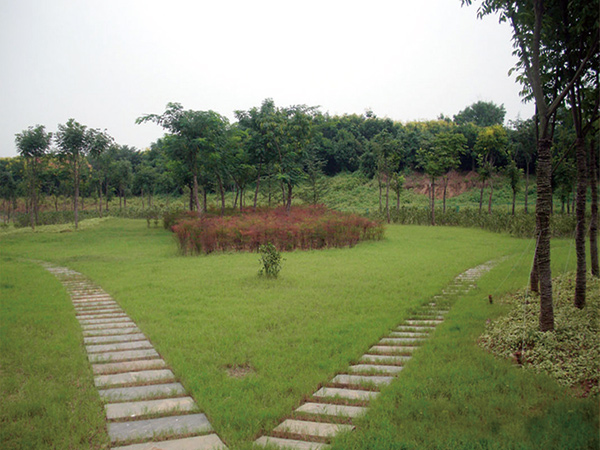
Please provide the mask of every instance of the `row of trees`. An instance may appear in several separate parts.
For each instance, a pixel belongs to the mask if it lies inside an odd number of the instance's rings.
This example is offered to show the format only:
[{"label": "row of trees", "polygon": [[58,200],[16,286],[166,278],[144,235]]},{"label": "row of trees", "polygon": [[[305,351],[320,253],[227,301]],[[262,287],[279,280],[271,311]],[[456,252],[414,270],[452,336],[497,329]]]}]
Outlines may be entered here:
[{"label": "row of trees", "polygon": [[[597,190],[596,181],[598,113],[600,52],[599,47],[599,2],[586,0],[482,0],[479,4],[478,13],[479,17],[497,13],[501,22],[508,22],[512,26],[514,54],[519,58],[515,69],[523,86],[523,95],[536,103],[537,171],[537,203],[536,207],[537,241],[535,258],[530,279],[532,290],[540,292],[540,331],[550,331],[554,329],[554,323],[550,261],[550,220],[552,200],[552,175],[553,171],[552,150],[556,135],[555,123],[563,106],[570,110],[573,127],[577,183],[576,208],[577,223],[576,234],[577,271],[574,303],[579,309],[585,306],[586,278],[586,260],[585,239],[588,228],[585,219],[586,195],[588,188],[588,164],[590,160],[592,192],[592,221],[589,227],[593,265],[592,272],[598,277],[597,232]],[[463,4],[471,5],[473,0],[463,0]]]},{"label": "row of trees", "polygon": [[296,185],[307,181],[313,188],[312,203],[319,200],[318,184],[322,177],[343,172],[363,171],[368,177],[376,177],[380,187],[380,207],[390,214],[390,191],[395,191],[398,203],[405,171],[424,170],[431,178],[431,200],[435,203],[435,187],[440,177],[445,192],[448,171],[455,169],[479,171],[482,188],[500,171],[510,174],[504,167],[512,168],[516,195],[523,168],[527,179],[536,156],[533,121],[515,121],[507,129],[503,125],[504,107],[482,101],[471,105],[451,119],[443,116],[436,120],[403,124],[376,117],[371,111],[361,115],[330,116],[307,106],[278,107],[269,98],[258,107],[236,113],[237,122],[231,125],[226,118],[212,111],[185,110],[180,104],[168,104],[164,113],[141,116],[137,123],[154,122],[165,128],[166,135],[142,152],[115,143],[105,131],[90,129],[71,119],[53,135],[42,126],[31,127],[17,135],[16,141],[21,157],[0,161],[1,193],[6,207],[14,196],[27,194],[32,227],[36,225],[39,193],[54,197],[56,207],[60,196],[79,190],[83,197],[95,197],[102,212],[102,199],[116,195],[125,206],[128,194],[146,197],[151,205],[153,193],[174,194],[189,189],[191,209],[206,210],[206,192],[218,192],[224,209],[225,191],[232,190],[238,194],[240,208],[244,206],[245,192],[253,186],[255,207],[260,189],[265,182],[272,188],[279,186],[283,202],[290,207]]}]

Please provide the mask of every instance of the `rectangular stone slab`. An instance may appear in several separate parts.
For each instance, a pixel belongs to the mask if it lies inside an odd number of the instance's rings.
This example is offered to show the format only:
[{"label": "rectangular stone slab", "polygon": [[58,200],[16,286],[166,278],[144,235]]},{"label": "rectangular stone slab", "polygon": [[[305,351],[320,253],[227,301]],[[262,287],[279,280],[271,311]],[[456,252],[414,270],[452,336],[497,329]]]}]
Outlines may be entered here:
[{"label": "rectangular stone slab", "polygon": [[137,333],[141,331],[133,324],[127,327],[109,328],[100,328],[88,330],[84,330],[83,333],[84,336],[100,336],[115,335],[133,333]]},{"label": "rectangular stone slab", "polygon": [[353,365],[349,367],[349,371],[353,373],[371,373],[396,374],[403,370],[403,366],[387,365],[363,364],[359,364],[357,365]]},{"label": "rectangular stone slab", "polygon": [[384,386],[390,384],[394,379],[394,377],[386,376],[369,376],[353,375],[339,374],[333,378],[331,382],[335,384],[350,385],[367,386],[371,385],[376,387],[380,386]]},{"label": "rectangular stone slab", "polygon": [[126,334],[114,334],[106,336],[98,336],[84,337],[84,344],[100,344],[111,343],[128,342],[142,340],[146,339],[145,335],[141,333],[128,333]]},{"label": "rectangular stone slab", "polygon": [[103,313],[104,312],[96,313],[77,314],[77,318],[82,320],[91,319],[114,318],[118,318],[127,317],[127,316],[124,312],[120,311],[117,312]]},{"label": "rectangular stone slab", "polygon": [[212,427],[204,414],[192,414],[188,415],[174,416],[146,420],[132,421],[108,424],[108,433],[112,442],[124,441],[145,438],[150,438],[161,435],[166,435],[174,437],[186,434],[204,433],[213,431]]},{"label": "rectangular stone slab", "polygon": [[104,374],[130,372],[138,370],[157,369],[166,367],[166,363],[161,359],[149,359],[145,360],[129,361],[116,363],[96,364],[92,365],[92,367],[94,374]]},{"label": "rectangular stone slab", "polygon": [[423,343],[423,339],[409,338],[384,338],[379,341],[379,344],[404,345],[409,346],[418,345]]},{"label": "rectangular stone slab", "polygon": [[405,320],[408,325],[427,325],[434,326],[439,324],[443,322],[443,320],[426,320],[413,319],[409,320]]},{"label": "rectangular stone slab", "polygon": [[146,400],[131,402],[109,404],[105,405],[106,416],[108,420],[112,420],[130,418],[158,413],[168,413],[178,411],[182,412],[194,410],[197,406],[191,397],[179,397],[177,398],[169,398],[154,400]]},{"label": "rectangular stone slab", "polygon": [[152,442],[115,447],[111,448],[111,450],[227,450],[227,448],[216,434],[208,434],[208,435],[164,441],[158,442]]},{"label": "rectangular stone slab", "polygon": [[159,357],[159,354],[153,349],[145,349],[141,350],[137,350],[101,353],[89,354],[88,358],[91,363],[112,362]]},{"label": "rectangular stone slab", "polygon": [[117,374],[101,375],[94,377],[94,382],[97,387],[102,387],[114,385],[135,384],[151,381],[159,381],[174,380],[174,375],[171,370],[165,369],[158,369],[156,370],[147,370],[121,373]]},{"label": "rectangular stone slab", "polygon": [[392,337],[403,338],[407,338],[424,339],[428,338],[430,336],[429,333],[410,332],[404,331],[393,331],[388,334]]},{"label": "rectangular stone slab", "polygon": [[136,327],[136,324],[130,320],[125,322],[111,323],[87,324],[82,324],[81,326],[82,330],[86,331],[91,330],[107,329],[116,328],[127,328]]},{"label": "rectangular stone slab", "polygon": [[354,429],[354,426],[341,424],[333,424],[321,422],[316,422],[288,419],[276,427],[273,431],[278,432],[284,432],[308,436],[321,437],[332,437],[342,431],[350,431]]},{"label": "rectangular stone slab", "polygon": [[303,441],[288,439],[279,438],[267,436],[263,436],[256,440],[255,444],[263,447],[268,445],[272,447],[276,447],[282,449],[307,450],[320,450],[328,448],[329,446],[325,444],[321,443]]},{"label": "rectangular stone slab", "polygon": [[166,396],[175,396],[185,394],[185,388],[179,383],[170,383],[166,384],[161,384],[132,387],[118,388],[114,388],[99,390],[100,397],[106,401],[124,401],[142,399],[149,399]]},{"label": "rectangular stone slab", "polygon": [[78,318],[80,324],[84,325],[99,324],[114,323],[127,322],[132,320],[127,317],[123,317],[114,318],[94,319],[82,319]]},{"label": "rectangular stone slab", "polygon": [[373,352],[390,353],[411,354],[419,347],[415,346],[408,346],[388,344],[384,343],[380,343],[380,345],[376,345],[371,347],[370,351]]},{"label": "rectangular stone slab", "polygon": [[313,394],[313,397],[326,398],[334,398],[336,397],[350,400],[354,400],[369,401],[375,398],[380,392],[360,390],[340,388],[323,387]]},{"label": "rectangular stone slab", "polygon": [[411,356],[388,355],[384,355],[364,354],[360,359],[360,361],[376,362],[385,363],[403,363],[411,359]]},{"label": "rectangular stone slab", "polygon": [[98,344],[86,345],[86,349],[88,353],[97,353],[117,351],[130,350],[145,349],[152,348],[152,345],[149,341],[145,340],[143,341],[138,341],[121,343],[107,344]]},{"label": "rectangular stone slab", "polygon": [[351,406],[320,403],[313,403],[309,402],[304,404],[295,410],[296,412],[300,412],[312,414],[325,415],[341,417],[357,417],[365,413],[368,408],[364,407]]}]

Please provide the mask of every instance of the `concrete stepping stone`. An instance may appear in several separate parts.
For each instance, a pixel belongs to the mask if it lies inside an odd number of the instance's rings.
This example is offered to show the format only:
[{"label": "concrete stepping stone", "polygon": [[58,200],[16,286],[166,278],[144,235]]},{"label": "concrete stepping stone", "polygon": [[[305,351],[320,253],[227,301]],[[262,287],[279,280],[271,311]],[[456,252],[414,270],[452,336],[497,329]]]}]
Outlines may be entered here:
[{"label": "concrete stepping stone", "polygon": [[322,398],[339,398],[349,400],[369,401],[373,399],[380,394],[379,392],[362,390],[341,388],[323,387],[316,391],[313,395],[313,397]]},{"label": "concrete stepping stone", "polygon": [[373,376],[359,375],[341,374],[337,374],[331,381],[332,384],[352,386],[372,386],[376,387],[383,386],[390,384],[394,379],[394,377],[388,376]]},{"label": "concrete stepping stone", "polygon": [[105,407],[106,415],[108,420],[127,419],[159,413],[183,412],[195,410],[197,407],[194,401],[191,397],[179,397],[177,398],[168,398],[156,400],[145,400],[133,402],[116,403],[106,404]]},{"label": "concrete stepping stone", "polygon": [[130,361],[115,363],[98,364],[92,365],[93,374],[108,374],[130,372],[139,370],[158,369],[166,367],[166,363],[161,359],[148,359],[146,360]]},{"label": "concrete stepping stone", "polygon": [[133,323],[130,318],[126,317],[111,318],[91,319],[86,319],[78,318],[79,322],[83,325],[93,325],[100,324],[117,323],[128,322]]},{"label": "concrete stepping stone", "polygon": [[94,376],[94,382],[97,387],[102,387],[129,384],[137,384],[152,381],[171,381],[175,379],[174,375],[170,369],[159,369],[155,370],[146,370],[131,372],[127,372],[116,374]]},{"label": "concrete stepping stone", "polygon": [[355,427],[351,425],[343,424],[335,424],[288,419],[276,427],[273,431],[275,432],[286,433],[316,437],[327,438],[334,436],[341,431],[352,431]]},{"label": "concrete stepping stone", "polygon": [[204,433],[214,431],[205,414],[189,414],[191,415],[171,416],[162,418],[134,421],[108,423],[108,432],[111,442],[128,441],[144,438],[152,438],[161,435],[167,434],[175,437],[191,433]]},{"label": "concrete stepping stone", "polygon": [[376,345],[369,349],[370,353],[382,354],[395,355],[406,356],[410,356],[418,347],[414,346],[410,347],[403,346],[385,345]]},{"label": "concrete stepping stone", "polygon": [[97,302],[81,304],[74,304],[74,308],[78,311],[83,311],[101,309],[105,308],[106,309],[114,308],[121,309],[117,303],[113,301],[105,301],[101,302]]},{"label": "concrete stepping stone", "polygon": [[185,388],[179,383],[168,383],[166,384],[148,385],[131,387],[103,389],[99,391],[100,396],[103,400],[115,402],[118,401],[127,401],[143,399],[149,399],[163,397],[173,397],[185,394]]},{"label": "concrete stepping stone", "polygon": [[421,345],[424,341],[424,339],[410,338],[397,338],[391,337],[393,338],[382,338],[379,342],[379,344],[388,345],[411,346],[416,346]]},{"label": "concrete stepping stone", "polygon": [[428,320],[412,319],[408,319],[410,320],[406,320],[406,323],[410,325],[429,325],[433,327],[443,322],[443,320]]},{"label": "concrete stepping stone", "polygon": [[86,349],[88,353],[98,353],[118,351],[129,350],[148,349],[153,348],[151,343],[146,340],[138,341],[118,343],[108,344],[96,344],[86,345]]},{"label": "concrete stepping stone", "polygon": [[366,407],[352,406],[321,403],[315,403],[309,402],[304,404],[295,410],[295,412],[319,415],[354,418],[362,415],[366,413],[367,409]]},{"label": "concrete stepping stone", "polygon": [[84,337],[84,344],[90,344],[111,343],[126,342],[142,340],[146,339],[145,335],[141,333],[129,333],[127,334],[116,334],[105,336],[98,336]]},{"label": "concrete stepping stone", "polygon": [[111,450],[222,450],[227,448],[216,434],[208,434],[210,435],[199,436],[179,439],[156,442],[151,442],[115,447],[111,448]]},{"label": "concrete stepping stone", "polygon": [[85,335],[89,332],[101,332],[107,330],[122,329],[124,333],[129,331],[126,329],[137,329],[137,325],[132,322],[125,322],[127,323],[109,324],[102,324],[82,325],[83,334]]},{"label": "concrete stepping stone", "polygon": [[120,318],[127,317],[127,315],[123,312],[108,312],[110,313],[99,312],[101,313],[82,314],[75,316],[80,320],[94,319],[115,318]]},{"label": "concrete stepping stone", "polygon": [[391,331],[389,335],[395,337],[413,338],[418,339],[425,339],[429,337],[430,335],[429,333],[419,332],[396,331],[395,331]]},{"label": "concrete stepping stone", "polygon": [[370,354],[366,354],[361,357],[359,361],[363,362],[376,363],[395,363],[402,364],[411,359],[411,356],[388,355]]},{"label": "concrete stepping stone", "polygon": [[[313,442],[279,438],[267,436],[264,436],[255,441],[255,445],[277,447],[282,449],[305,450],[321,450],[330,447],[326,444]],[[138,450],[136,449],[130,449],[133,450]]]},{"label": "concrete stepping stone", "polygon": [[366,374],[367,373],[374,373],[391,374],[395,375],[403,370],[403,366],[391,365],[386,365],[364,364],[359,364],[357,365],[353,365],[349,367],[349,372],[354,373]]},{"label": "concrete stepping stone", "polygon": [[121,335],[133,333],[139,333],[140,331],[138,327],[134,325],[129,327],[107,328],[100,328],[88,330],[83,331],[83,335],[87,337],[88,336],[96,336],[117,335]]},{"label": "concrete stepping stone", "polygon": [[91,363],[112,362],[125,361],[130,360],[141,359],[145,359],[155,357],[159,357],[159,354],[153,349],[144,349],[142,350],[135,350],[103,353],[89,354],[88,357]]}]

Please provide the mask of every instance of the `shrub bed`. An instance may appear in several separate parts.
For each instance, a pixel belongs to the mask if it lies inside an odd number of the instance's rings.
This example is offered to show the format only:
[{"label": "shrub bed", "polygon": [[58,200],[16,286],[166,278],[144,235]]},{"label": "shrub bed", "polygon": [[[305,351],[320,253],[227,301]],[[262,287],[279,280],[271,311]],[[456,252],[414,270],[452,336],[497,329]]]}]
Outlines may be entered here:
[{"label": "shrub bed", "polygon": [[186,254],[210,253],[216,251],[258,251],[260,246],[270,242],[280,251],[290,251],[296,249],[314,249],[353,246],[362,240],[377,240],[382,238],[384,231],[383,224],[356,215],[331,211],[322,206],[294,207],[289,212],[282,208],[266,210],[247,211],[240,215],[220,217],[203,216],[195,219],[182,219],[170,228],[175,234],[182,252]]}]

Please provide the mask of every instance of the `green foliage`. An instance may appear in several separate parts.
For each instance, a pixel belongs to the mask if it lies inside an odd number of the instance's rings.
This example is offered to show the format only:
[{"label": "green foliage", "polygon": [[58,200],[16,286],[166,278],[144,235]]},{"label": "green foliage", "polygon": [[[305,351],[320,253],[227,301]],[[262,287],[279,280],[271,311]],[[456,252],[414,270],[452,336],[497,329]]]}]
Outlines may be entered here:
[{"label": "green foliage", "polygon": [[539,332],[539,297],[525,290],[501,299],[510,309],[506,315],[489,324],[480,339],[480,345],[499,356],[512,359],[526,369],[540,373],[549,373],[561,384],[570,388],[579,396],[600,396],[598,375],[600,356],[599,326],[600,306],[600,283],[598,278],[589,276],[587,282],[587,297],[585,309],[577,309],[572,302],[575,284],[575,273],[567,273],[553,280],[555,332]]},{"label": "green foliage", "polygon": [[260,246],[259,249],[260,257],[259,262],[261,265],[259,272],[259,276],[264,276],[268,278],[277,278],[282,267],[282,255],[270,241],[265,244]]}]

